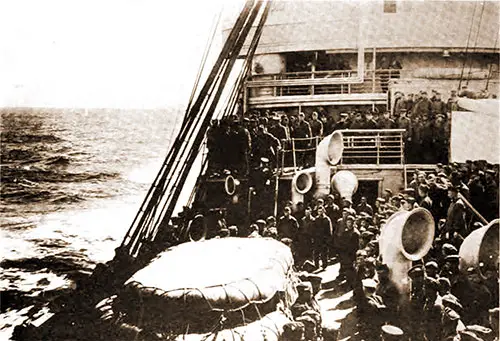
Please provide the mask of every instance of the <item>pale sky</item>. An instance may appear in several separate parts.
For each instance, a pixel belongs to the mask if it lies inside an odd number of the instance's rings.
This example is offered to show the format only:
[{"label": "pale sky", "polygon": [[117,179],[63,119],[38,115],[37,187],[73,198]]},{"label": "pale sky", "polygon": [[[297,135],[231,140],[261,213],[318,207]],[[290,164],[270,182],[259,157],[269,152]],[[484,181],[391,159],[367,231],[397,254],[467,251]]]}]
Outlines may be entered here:
[{"label": "pale sky", "polygon": [[[236,16],[243,2],[234,0],[147,1],[135,0],[14,0],[8,1],[0,0],[0,107],[13,106],[152,108],[186,104],[188,100],[212,25],[223,7],[226,16]],[[220,48],[221,32],[217,32],[217,53]]]}]

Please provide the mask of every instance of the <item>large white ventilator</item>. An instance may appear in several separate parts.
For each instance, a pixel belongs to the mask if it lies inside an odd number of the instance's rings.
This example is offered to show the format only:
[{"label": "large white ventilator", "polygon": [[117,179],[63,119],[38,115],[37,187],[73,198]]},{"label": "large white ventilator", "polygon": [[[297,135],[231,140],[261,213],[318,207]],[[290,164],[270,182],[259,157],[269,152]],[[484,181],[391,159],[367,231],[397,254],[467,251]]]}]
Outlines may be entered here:
[{"label": "large white ventilator", "polygon": [[432,246],[435,230],[435,223],[433,217],[429,211],[423,208],[418,208],[411,211],[400,211],[393,214],[382,228],[379,243],[380,254],[382,257],[382,262],[388,266],[390,270],[390,279],[396,286],[402,295],[409,292],[409,284],[407,272],[412,267],[412,261],[416,261],[422,259],[428,252]]},{"label": "large white ventilator", "polygon": [[315,167],[312,167],[307,169],[302,170],[296,173],[292,179],[291,188],[292,186],[291,193],[291,200],[293,204],[293,208],[295,211],[297,202],[304,202],[304,195],[310,191],[314,185]]},{"label": "large white ventilator", "polygon": [[482,277],[485,278],[491,277],[487,274],[489,273],[493,276],[497,276],[499,264],[499,219],[495,219],[485,226],[473,231],[466,237],[461,246],[459,252],[459,267],[460,271],[465,272],[470,268],[475,268]]},{"label": "large white ventilator", "polygon": [[358,182],[357,178],[355,174],[346,170],[342,170],[335,173],[335,174],[332,178],[331,183],[332,187],[336,189],[342,199],[347,199],[352,202],[352,196],[356,191],[358,187]]},{"label": "large white ventilator", "polygon": [[341,159],[343,151],[343,137],[341,133],[336,131],[325,137],[318,145],[316,152],[316,158],[315,162],[316,172],[316,186],[315,197],[324,197],[330,194],[330,167],[336,165]]}]

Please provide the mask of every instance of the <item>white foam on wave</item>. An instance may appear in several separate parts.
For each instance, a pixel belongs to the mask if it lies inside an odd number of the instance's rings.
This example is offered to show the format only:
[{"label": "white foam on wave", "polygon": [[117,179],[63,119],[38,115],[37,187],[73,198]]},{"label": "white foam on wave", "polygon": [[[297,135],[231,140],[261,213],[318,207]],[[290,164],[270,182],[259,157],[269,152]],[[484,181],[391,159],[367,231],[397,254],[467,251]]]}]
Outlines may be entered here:
[{"label": "white foam on wave", "polygon": [[103,200],[95,203],[94,207],[86,210],[81,210],[57,212],[46,215],[28,237],[35,239],[52,237],[56,236],[64,241],[68,242],[68,248],[70,248],[76,253],[80,253],[85,255],[91,260],[95,262],[104,262],[110,260],[114,254],[114,250],[120,243],[132,221],[140,205],[142,196],[137,195],[117,199]]},{"label": "white foam on wave", "polygon": [[[119,246],[136,213],[141,202],[142,195],[96,201],[93,207],[83,210],[73,210],[54,212],[44,215],[33,217],[31,221],[35,227],[20,229],[6,229],[0,230],[0,249],[2,260],[18,260],[34,258],[38,259],[49,256],[63,259],[64,258],[81,263],[81,267],[92,267],[91,263],[105,262],[111,260],[114,256],[114,249]],[[71,285],[64,275],[60,276],[50,272],[50,268],[34,272],[26,269],[11,268],[5,270],[0,278],[0,286],[1,290],[14,289],[28,292],[34,290],[35,294],[42,291],[65,287]],[[43,278],[43,284],[38,283]]]}]

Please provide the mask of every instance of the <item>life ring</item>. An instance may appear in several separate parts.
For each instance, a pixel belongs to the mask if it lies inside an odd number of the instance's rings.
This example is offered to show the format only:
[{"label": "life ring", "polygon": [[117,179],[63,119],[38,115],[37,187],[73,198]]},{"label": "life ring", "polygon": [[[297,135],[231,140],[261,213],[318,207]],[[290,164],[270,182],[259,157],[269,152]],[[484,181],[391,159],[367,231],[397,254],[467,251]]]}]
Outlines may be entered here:
[{"label": "life ring", "polygon": [[204,217],[202,214],[198,214],[190,221],[183,234],[183,239],[191,241],[202,241],[206,239],[207,233],[207,225]]},{"label": "life ring", "polygon": [[240,181],[236,179],[231,175],[228,175],[225,180],[224,184],[224,188],[227,195],[231,196],[235,194],[237,189],[240,184]]}]

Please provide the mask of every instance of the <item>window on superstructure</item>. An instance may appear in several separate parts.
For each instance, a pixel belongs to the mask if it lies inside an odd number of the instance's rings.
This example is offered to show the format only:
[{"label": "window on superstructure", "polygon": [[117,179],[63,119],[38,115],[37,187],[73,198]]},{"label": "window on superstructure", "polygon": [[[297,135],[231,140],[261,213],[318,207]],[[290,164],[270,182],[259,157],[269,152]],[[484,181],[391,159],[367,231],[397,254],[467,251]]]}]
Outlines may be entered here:
[{"label": "window on superstructure", "polygon": [[384,0],[384,13],[396,13],[397,10],[396,1],[392,0]]}]

